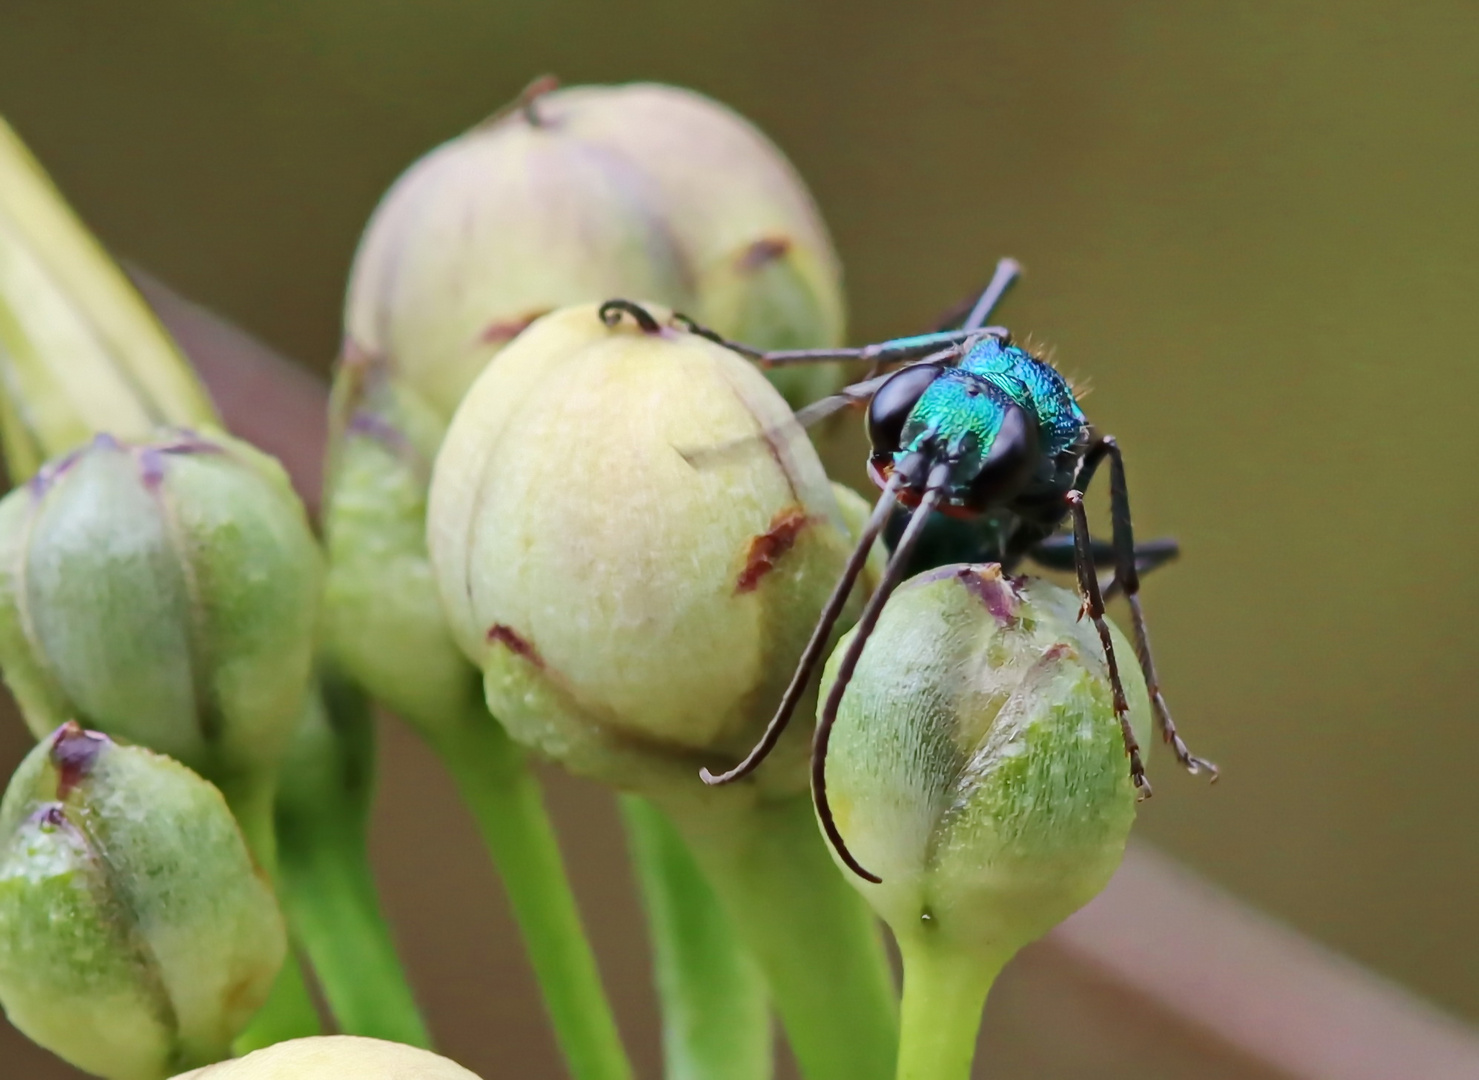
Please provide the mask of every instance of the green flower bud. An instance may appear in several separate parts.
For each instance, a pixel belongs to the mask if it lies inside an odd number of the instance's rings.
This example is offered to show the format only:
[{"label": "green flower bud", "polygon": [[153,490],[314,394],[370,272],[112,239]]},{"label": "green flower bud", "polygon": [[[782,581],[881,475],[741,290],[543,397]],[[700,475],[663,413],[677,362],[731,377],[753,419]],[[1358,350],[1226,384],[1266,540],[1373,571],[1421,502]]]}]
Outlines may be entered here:
[{"label": "green flower bud", "polygon": [[[986,988],[1007,959],[1094,897],[1116,871],[1134,818],[1136,800],[1119,721],[1115,715],[1102,645],[1076,594],[1045,582],[1004,578],[996,565],[943,567],[903,584],[884,609],[842,700],[826,763],[826,785],[834,818],[851,853],[883,882],[873,885],[846,875],[893,930],[906,963],[902,1077],[964,1078]],[[1143,748],[1150,715],[1146,690],[1135,664],[1120,662],[1131,718]],[[848,639],[843,639],[822,679],[825,695]],[[1134,657],[1128,641],[1112,629],[1117,656]]]},{"label": "green flower bud", "polygon": [[102,429],[131,438],[146,438],[161,421],[202,427],[217,422],[210,400],[179,352],[125,276],[79,220],[13,131],[0,119],[0,387],[0,438],[12,480],[28,479],[48,459],[71,450]]},{"label": "green flower bud", "polygon": [[453,420],[434,468],[427,524],[432,565],[455,640],[483,673],[486,701],[513,738],[579,773],[653,798],[683,833],[729,920],[760,963],[798,1059],[807,1074],[875,1080],[886,1074],[895,1043],[893,994],[880,941],[864,905],[836,876],[813,829],[806,787],[807,735],[795,724],[759,774],[744,783],[713,790],[698,782],[698,768],[737,764],[769,720],[853,545],[831,487],[810,444],[773,386],[731,351],[671,325],[667,312],[654,306],[597,307],[589,305],[560,310],[531,325],[479,376]]},{"label": "green flower bud", "polygon": [[[458,411],[436,463],[427,525],[432,564],[455,640],[483,673],[488,704],[514,737],[582,773],[643,790],[660,777],[693,790],[699,762],[743,755],[768,719],[849,551],[845,527],[815,452],[772,387],[747,362],[698,335],[659,325],[668,313],[651,307],[657,322],[645,331],[627,316],[608,327],[591,304],[563,310],[535,323],[483,373]],[[800,769],[774,768],[771,782],[800,786]],[[697,460],[705,449],[736,444],[743,448]]]},{"label": "green flower bud", "polygon": [[34,749],[15,774],[0,806],[0,1002],[11,1022],[29,1037],[83,1070],[114,1080],[157,1080],[185,1068],[220,1059],[265,999],[286,952],[286,934],[270,888],[254,866],[235,822],[217,789],[180,764],[142,748],[124,746],[68,723]]},{"label": "green flower bud", "polygon": [[[642,82],[622,86],[577,87],[548,94],[535,104],[548,123],[638,163],[659,187],[667,219],[693,270],[696,308],[688,313],[726,336],[769,350],[841,344],[845,320],[840,266],[822,218],[803,181],[779,149],[741,115],[692,90]],[[839,365],[806,365],[767,373],[794,408],[834,391],[845,376]]]},{"label": "green flower bud", "polygon": [[684,261],[665,222],[661,193],[642,171],[621,156],[514,113],[461,135],[416,162],[387,193],[368,225],[352,267],[345,312],[346,348],[388,361],[395,373],[446,418],[488,359],[536,317],[560,306],[618,295],[656,296],[683,308],[693,300]]},{"label": "green flower bud", "polygon": [[[519,105],[440,147],[413,165],[388,192],[369,223],[354,261],[346,303],[346,354],[380,358],[445,419],[488,360],[535,317],[565,305],[620,296],[647,297],[691,314],[723,333],[769,349],[838,344],[844,317],[837,259],[809,193],[779,151],[741,117],[698,94],[644,83],[626,87],[582,87],[545,93],[533,87]],[[835,389],[837,371],[817,368],[774,373],[802,402]]]},{"label": "green flower bud", "polygon": [[179,1076],[174,1080],[478,1080],[475,1074],[448,1059],[427,1051],[392,1042],[352,1036],[322,1036],[294,1040],[256,1051],[238,1060],[223,1062]]},{"label": "green flower bud", "polygon": [[103,435],[0,501],[0,663],[31,728],[39,737],[70,717],[168,754],[217,782],[274,769],[291,736],[309,676],[320,578],[319,557],[302,509],[279,465],[237,440],[179,431],[145,443],[124,443]]},{"label": "green flower bud", "polygon": [[470,706],[480,701],[477,673],[451,638],[436,590],[426,547],[426,506],[432,466],[445,429],[440,417],[403,381],[391,379],[384,365],[360,356],[339,366],[330,410],[335,430],[323,521],[328,565],[324,597],[326,646],[339,663],[377,700],[424,732],[432,733],[463,720]]}]

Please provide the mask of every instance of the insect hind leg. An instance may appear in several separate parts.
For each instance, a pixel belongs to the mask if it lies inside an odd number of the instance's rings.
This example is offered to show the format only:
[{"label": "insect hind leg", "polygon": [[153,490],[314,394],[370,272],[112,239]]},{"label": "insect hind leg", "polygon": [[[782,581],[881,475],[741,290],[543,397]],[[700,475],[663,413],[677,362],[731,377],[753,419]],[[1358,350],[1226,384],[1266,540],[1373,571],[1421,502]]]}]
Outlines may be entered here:
[{"label": "insect hind leg", "polygon": [[1123,457],[1117,442],[1112,436],[1101,436],[1090,453],[1096,463],[1107,455],[1110,463],[1112,542],[1114,549],[1115,575],[1130,606],[1135,648],[1146,683],[1157,725],[1165,742],[1171,746],[1179,763],[1191,774],[1208,773],[1215,782],[1219,770],[1213,762],[1194,756],[1179,735],[1160,687],[1143,613],[1139,600],[1139,575],[1136,564],[1134,539]]}]

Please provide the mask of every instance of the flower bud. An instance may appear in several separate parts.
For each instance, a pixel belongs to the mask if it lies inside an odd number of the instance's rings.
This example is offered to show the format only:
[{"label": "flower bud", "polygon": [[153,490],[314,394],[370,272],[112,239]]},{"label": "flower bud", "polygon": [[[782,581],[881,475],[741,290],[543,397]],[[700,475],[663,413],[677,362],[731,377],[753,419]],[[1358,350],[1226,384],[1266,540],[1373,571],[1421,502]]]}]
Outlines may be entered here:
[{"label": "flower bud", "polygon": [[[826,762],[827,789],[837,826],[858,861],[883,879],[877,886],[851,878],[901,941],[926,940],[998,965],[1084,904],[1106,884],[1119,862],[1135,813],[1135,793],[1108,679],[1104,651],[1091,621],[1081,619],[1078,595],[1043,581],[1004,578],[995,565],[943,568],[905,582],[886,606],[844,696]],[[1142,748],[1150,715],[1145,686],[1134,663],[1118,665]],[[1129,643],[1114,629],[1117,657],[1133,658]],[[822,680],[827,691],[843,648],[839,646]]]},{"label": "flower bud", "polygon": [[[535,323],[483,372],[454,418],[434,469],[428,525],[432,565],[455,640],[482,671],[488,704],[514,737],[580,772],[629,788],[671,780],[693,790],[698,763],[742,756],[767,721],[849,552],[845,527],[816,454],[779,396],[750,364],[698,335],[666,326],[667,312],[652,306],[646,331],[629,314],[608,326],[591,304],[562,310]],[[800,768],[768,767],[765,781],[795,788],[805,784]],[[705,456],[715,445],[740,449]]]},{"label": "flower bud", "polygon": [[105,435],[46,469],[0,502],[0,665],[37,737],[70,718],[170,755],[214,780],[275,768],[292,732],[309,676],[320,575],[319,557],[302,509],[279,466],[268,457],[235,440],[176,431],[149,442],[123,443]]},{"label": "flower bud", "polygon": [[181,1069],[220,1059],[266,997],[286,952],[286,934],[270,888],[255,868],[234,820],[217,789],[181,765],[161,755],[67,724],[41,743],[23,762],[0,803],[0,1000],[10,1020],[30,1038],[83,1070],[114,1080],[157,1080]]},{"label": "flower bud", "polygon": [[[618,152],[641,167],[659,186],[667,220],[693,270],[696,307],[688,313],[727,336],[769,350],[841,344],[845,319],[840,266],[820,214],[800,176],[776,146],[739,114],[694,91],[658,84],[638,83],[620,86],[576,87],[548,94],[535,104],[551,126],[563,126],[571,135]],[[840,365],[805,365],[767,373],[794,408],[834,391],[843,378]]]},{"label": "flower bud", "polygon": [[223,1062],[179,1076],[174,1080],[478,1080],[475,1074],[448,1059],[427,1051],[392,1042],[352,1036],[320,1036],[289,1041],[257,1051],[237,1060]]},{"label": "flower bud", "polygon": [[692,295],[682,254],[665,223],[661,192],[638,167],[616,154],[514,113],[461,135],[416,162],[390,189],[368,225],[352,267],[345,310],[346,349],[388,361],[393,371],[446,419],[487,360],[536,317],[560,306],[618,295],[655,296],[680,307],[691,306]]},{"label": "flower bud", "polygon": [[426,543],[426,506],[432,466],[445,429],[439,415],[402,381],[392,379],[384,365],[364,356],[342,363],[336,375],[331,410],[335,430],[324,517],[327,568],[324,603],[326,647],[344,669],[379,702],[423,731],[433,732],[447,724],[460,722],[470,705],[480,699],[477,673],[451,638],[432,577]]},{"label": "flower bud", "polygon": [[[381,358],[443,417],[448,417],[488,359],[533,319],[561,305],[639,295],[683,310],[728,336],[768,349],[838,344],[844,317],[837,259],[810,196],[780,152],[746,121],[703,96],[670,87],[644,84],[625,87],[581,87],[526,95],[519,105],[441,146],[413,165],[388,192],[368,225],[354,262],[346,303],[346,353]],[[807,401],[836,386],[836,369],[811,367],[774,374]]]}]

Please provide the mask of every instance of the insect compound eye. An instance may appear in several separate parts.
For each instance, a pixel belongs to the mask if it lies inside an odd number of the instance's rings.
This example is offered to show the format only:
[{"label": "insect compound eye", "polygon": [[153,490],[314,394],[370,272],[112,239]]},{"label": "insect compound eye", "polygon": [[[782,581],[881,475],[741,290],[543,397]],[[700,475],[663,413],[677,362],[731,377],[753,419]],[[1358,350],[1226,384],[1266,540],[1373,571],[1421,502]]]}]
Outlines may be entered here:
[{"label": "insect compound eye", "polygon": [[871,399],[868,414],[868,433],[874,454],[891,453],[900,449],[903,429],[911,413],[926,390],[944,370],[939,364],[921,364],[899,370],[883,383]]},{"label": "insect compound eye", "polygon": [[1039,447],[1037,425],[1020,406],[1012,405],[1007,408],[997,433],[978,473],[971,480],[969,494],[971,504],[980,507],[1001,503],[1016,495],[1031,477],[1038,463]]}]

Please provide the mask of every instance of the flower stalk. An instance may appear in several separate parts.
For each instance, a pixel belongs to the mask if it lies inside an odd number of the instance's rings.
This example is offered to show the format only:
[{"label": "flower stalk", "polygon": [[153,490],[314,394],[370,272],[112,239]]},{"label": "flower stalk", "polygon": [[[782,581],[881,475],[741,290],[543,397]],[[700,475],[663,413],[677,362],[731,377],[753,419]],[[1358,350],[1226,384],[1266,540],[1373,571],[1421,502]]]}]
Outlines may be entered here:
[{"label": "flower stalk", "polygon": [[375,721],[363,692],[331,672],[321,670],[281,773],[279,792],[274,805],[282,902],[292,925],[299,936],[335,1020],[345,1034],[376,1038],[426,1048],[431,1040],[397,954],[393,937],[381,911],[367,849],[367,830],[375,768]]},{"label": "flower stalk", "polygon": [[769,1080],[775,1068],[768,992],[762,972],[738,936],[722,904],[695,861],[679,831],[657,807],[639,796],[623,795],[620,804],[630,850],[647,917],[663,1025],[664,1077],[668,1080]]}]

